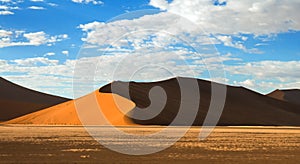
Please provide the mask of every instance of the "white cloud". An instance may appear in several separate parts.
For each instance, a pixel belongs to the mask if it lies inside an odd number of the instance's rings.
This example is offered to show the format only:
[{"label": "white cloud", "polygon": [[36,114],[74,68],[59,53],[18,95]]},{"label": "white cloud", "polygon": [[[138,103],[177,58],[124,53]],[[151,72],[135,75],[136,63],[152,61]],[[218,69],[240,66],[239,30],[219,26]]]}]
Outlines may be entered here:
[{"label": "white cloud", "polygon": [[[118,49],[111,49],[105,54],[95,57],[85,57],[75,60],[66,60],[64,63],[44,57],[22,59],[12,60],[0,62],[0,75],[6,72],[10,72],[11,76],[5,76],[7,77],[36,90],[44,91],[55,94],[60,94],[65,96],[72,97],[72,84],[74,73],[75,64],[77,63],[77,67],[76,71],[80,71],[74,79],[80,79],[88,75],[94,75],[91,73],[95,71],[94,82],[85,85],[95,84],[95,89],[113,80],[158,80],[165,79],[169,77],[180,76],[188,76],[190,77],[199,76],[207,70],[204,64],[200,62],[198,64],[192,63],[187,63],[190,59],[197,60],[202,60],[202,58],[213,58],[214,54],[204,54],[202,55],[193,53],[185,48],[177,48],[176,50],[150,49],[131,51],[118,51]],[[216,61],[209,59],[205,64],[214,64]],[[14,73],[18,75],[23,74],[18,80]],[[225,60],[231,60],[229,55],[225,55],[227,56]],[[93,91],[89,90],[83,92],[86,94]],[[53,51],[46,54],[49,55],[54,55]],[[54,90],[54,88],[61,87],[62,89]],[[84,54],[87,50],[83,50],[82,54]],[[42,80],[35,80],[37,79],[44,79]],[[96,50],[99,54],[100,52]]]},{"label": "white cloud", "polygon": [[[209,33],[230,34],[236,34],[240,33],[260,35],[266,35],[276,33],[286,32],[290,30],[300,30],[300,18],[298,15],[298,11],[300,7],[300,1],[296,0],[270,0],[266,1],[258,0],[245,0],[241,1],[237,0],[225,0],[226,5],[222,6],[218,6],[214,5],[214,1],[208,0],[194,1],[178,0],[174,0],[170,2],[166,0],[151,0],[149,4],[163,10],[167,9],[168,12],[174,13],[185,17],[191,20],[203,28]],[[168,24],[169,22],[164,23]]]},{"label": "white cloud", "polygon": [[255,80],[253,79],[247,79],[247,80],[239,82],[236,81],[232,82],[236,85],[240,85],[248,88],[253,88],[256,84],[255,85]]},{"label": "white cloud", "polygon": [[54,7],[58,6],[58,4],[52,3],[47,3],[48,5]]},{"label": "white cloud", "polygon": [[19,66],[26,67],[38,66],[42,64],[43,65],[49,66],[50,65],[54,65],[54,66],[58,64],[60,62],[57,60],[51,60],[47,58],[43,57],[35,57],[37,58],[32,58],[20,59],[12,60],[11,62],[15,63]]},{"label": "white cloud", "polygon": [[281,82],[293,82],[300,81],[300,61],[260,61],[258,62],[254,62],[246,63],[234,66],[226,66],[227,71],[231,73],[231,74],[244,75],[252,76],[252,78],[262,80],[278,80]]},{"label": "white cloud", "polygon": [[[121,80],[128,80],[128,76],[134,75],[132,80],[155,80],[164,79],[171,76],[200,76],[207,70],[203,61],[208,64],[210,68],[218,69],[222,67],[219,63],[233,60],[238,61],[239,59],[230,54],[219,56],[214,53],[204,51],[210,46],[203,46],[203,52],[197,53],[185,47],[177,47],[176,43],[183,43],[183,40],[191,41],[195,45],[223,44],[227,46],[237,48],[248,52],[255,51],[244,46],[244,42],[249,39],[240,34],[268,35],[300,29],[298,13],[300,1],[290,0],[274,1],[275,0],[261,1],[256,0],[228,1],[226,6],[214,6],[211,0],[194,1],[176,0],[169,2],[162,0],[150,0],[151,5],[167,11],[152,15],[146,15],[142,17],[130,20],[121,20],[109,23],[95,22],[79,25],[86,35],[83,39],[86,43],[84,50],[94,49],[98,57],[84,58],[77,60],[68,60],[64,63],[46,58],[38,58],[20,59],[12,61],[0,61],[0,73],[7,72],[20,72],[26,74],[19,77],[19,82],[25,81],[27,86],[54,93],[72,96],[72,79],[74,66],[76,62],[86,63],[81,71],[90,73],[89,67],[97,65],[95,78],[98,85],[111,81],[113,74]],[[234,75],[246,76],[248,80],[236,81],[236,84],[252,87],[271,85],[274,89],[282,86],[299,86],[299,61],[282,62],[276,61],[263,61],[230,66],[226,66],[227,72]],[[16,32],[3,30],[0,34],[0,47],[32,45],[50,45],[68,38],[67,34],[51,36],[42,31],[38,32]],[[93,4],[103,4],[99,1],[87,0],[72,0],[76,3]],[[216,77],[212,80],[229,82],[227,78]],[[182,15],[195,23],[192,23],[172,13]],[[111,45],[106,54],[102,54],[107,45]],[[16,76],[10,76],[11,79],[18,80]],[[61,54],[67,54],[63,50]],[[59,87],[68,89],[57,89]],[[16,39],[18,35],[20,40]],[[237,36],[239,41],[235,40]],[[203,32],[203,28],[207,33]],[[184,61],[192,61],[187,63]]]},{"label": "white cloud", "polygon": [[247,41],[248,39],[248,37],[243,36],[240,38],[244,41]]},{"label": "white cloud", "polygon": [[231,36],[222,35],[218,35],[220,36],[217,36],[217,40],[218,39],[223,42],[225,46],[232,47],[246,51],[246,47],[242,44],[238,42],[233,43],[233,40]]},{"label": "white cloud", "polygon": [[0,67],[3,66],[7,65],[7,61],[5,60],[1,60],[0,58]]},{"label": "white cloud", "polygon": [[[183,49],[180,51],[169,51],[155,52],[150,49],[148,53],[142,54],[138,52],[131,51],[124,54],[124,52],[120,53],[113,51],[110,53],[96,57],[86,57],[75,60],[66,60],[64,63],[44,57],[32,58],[13,60],[0,60],[0,75],[8,78],[21,84],[37,90],[69,97],[73,95],[72,85],[74,73],[75,64],[77,64],[77,73],[74,78],[83,82],[87,82],[83,78],[90,74],[92,80],[81,85],[94,85],[93,89],[82,92],[86,94],[113,80],[145,80],[149,81],[165,79],[169,77],[179,76],[202,77],[202,73],[205,73],[206,69],[205,65],[199,64],[186,63],[185,60],[193,59],[202,60],[196,55],[189,56],[188,50]],[[300,70],[298,67],[299,61],[282,62],[278,61],[263,61],[250,64],[235,66],[226,66],[229,75],[241,75],[249,78],[245,80],[232,82],[235,85],[241,85],[257,91],[266,93],[278,88],[286,89],[291,88],[300,88],[300,78],[297,74]],[[208,80],[224,83],[229,83],[229,79],[222,77],[214,77]],[[203,58],[208,58],[207,63],[213,64],[214,60],[209,59],[212,55],[202,55]],[[12,75],[1,75],[8,71]],[[282,65],[288,66],[288,68],[283,67]],[[225,57],[229,57],[228,53]]]},{"label": "white cloud", "polygon": [[0,2],[5,3],[12,2],[12,0],[0,0]]},{"label": "white cloud", "polygon": [[10,37],[13,33],[14,32],[4,30],[0,30],[0,38],[6,37]]},{"label": "white cloud", "polygon": [[242,86],[255,91],[259,92],[263,94],[267,94],[275,90],[276,89],[299,89],[300,87],[300,83],[299,81],[285,82],[281,82],[269,80],[260,80],[248,79],[244,81],[233,81],[233,85],[238,86]]},{"label": "white cloud", "polygon": [[0,1],[1,2],[0,9],[0,15],[12,15],[15,13],[11,10],[18,10],[21,9],[17,6],[14,6],[17,4],[22,2],[18,1],[4,0],[3,0]]},{"label": "white cloud", "polygon": [[235,41],[234,40],[232,37],[233,36],[227,35],[216,35],[216,38],[224,44],[224,46],[231,47],[242,50],[247,53],[259,54],[263,53],[263,52],[256,48],[254,48],[248,49],[248,48],[244,46],[243,42],[242,41],[247,41],[246,40],[249,38],[242,36],[236,36],[241,38],[239,39],[243,40],[241,41]]},{"label": "white cloud", "polygon": [[[62,41],[68,38],[68,35],[66,34],[57,35],[53,36],[50,36],[43,31],[36,32],[32,32],[26,33],[25,31],[15,30],[10,31],[4,30],[0,30],[0,48],[6,47],[17,46],[38,46],[46,44],[50,45],[50,46],[58,42]],[[22,40],[23,41],[18,41],[18,40]],[[26,41],[23,40],[28,40]]]},{"label": "white cloud", "polygon": [[[32,2],[43,3],[52,7],[54,7],[58,6],[56,3],[48,2],[44,0],[29,0]],[[41,9],[42,10],[46,8],[42,7],[35,7],[32,9]]]},{"label": "white cloud", "polygon": [[234,81],[233,84],[236,85],[241,85],[248,88],[264,93],[268,93],[275,89],[289,89],[300,88],[300,61],[260,61],[258,62],[254,62],[246,63],[234,66],[230,66],[228,65],[225,67],[228,73],[226,74],[241,76],[239,77],[248,78],[247,80],[243,81]]},{"label": "white cloud", "polygon": [[164,0],[150,0],[150,3],[149,3],[151,6],[159,8],[163,10],[166,10],[168,7],[169,6],[168,1]]},{"label": "white cloud", "polygon": [[228,78],[222,77],[216,77],[214,78],[204,78],[202,79],[206,80],[218,83],[223,84],[228,84],[229,80],[230,81]]},{"label": "white cloud", "polygon": [[54,56],[56,54],[53,52],[49,52],[45,54],[44,53],[44,57],[49,56]]},{"label": "white cloud", "polygon": [[69,51],[65,50],[61,52],[63,53],[62,54],[66,55],[67,57],[69,55]]},{"label": "white cloud", "polygon": [[32,45],[41,45],[47,43],[47,40],[45,32],[41,31],[39,32],[30,33],[26,33],[23,35],[28,41],[29,39],[29,44]]},{"label": "white cloud", "polygon": [[28,9],[37,10],[45,10],[45,8],[40,6],[31,6],[29,7],[28,8]]},{"label": "white cloud", "polygon": [[242,86],[261,93],[266,94],[276,89],[295,89],[300,88],[300,61],[259,61],[257,62],[241,63],[237,65],[225,65],[226,75],[228,78],[229,76],[231,80],[227,83],[237,86]]},{"label": "white cloud", "polygon": [[[114,45],[119,47],[127,44],[133,44],[135,48],[139,48],[140,44],[143,40],[138,38],[157,37],[152,43],[161,46],[165,46],[171,43],[179,42],[175,39],[192,41],[196,44],[220,44],[221,41],[225,46],[236,48],[248,53],[254,53],[259,54],[264,53],[256,47],[246,47],[245,42],[249,39],[242,34],[252,34],[258,39],[261,39],[256,36],[269,36],[273,34],[295,30],[300,30],[300,18],[297,13],[300,6],[300,1],[281,0],[278,5],[275,0],[263,1],[253,0],[237,1],[221,1],[227,4],[223,6],[217,6],[210,0],[194,1],[176,0],[169,2],[165,0],[151,0],[149,4],[167,11],[156,14],[143,16],[139,18],[126,20],[126,19],[108,23],[98,22],[92,22],[78,26],[86,33],[86,37],[81,39],[87,43],[101,45],[105,43],[109,44],[114,42],[116,38],[124,36],[123,42],[118,42],[119,45]],[[253,6],[261,10],[252,10]],[[152,30],[152,34],[148,34],[147,30]],[[127,41],[134,41],[134,43],[130,43]],[[129,36],[124,37],[125,34]],[[170,38],[175,36],[177,38]],[[276,11],[275,15],[273,11]]]},{"label": "white cloud", "polygon": [[72,0],[72,2],[77,3],[82,3],[87,4],[91,3],[95,5],[102,5],[105,3],[99,0]]},{"label": "white cloud", "polygon": [[0,9],[3,10],[8,10],[9,8],[9,7],[4,5],[0,5]]},{"label": "white cloud", "polygon": [[257,86],[256,90],[258,90],[258,89],[262,91],[264,91],[264,93],[270,93],[270,92],[275,90],[276,89],[299,89],[300,87],[300,82],[298,81],[294,82],[280,83],[272,82],[268,82],[262,81],[264,82],[260,82],[256,84]]},{"label": "white cloud", "polygon": [[54,43],[63,41],[64,40],[68,39],[68,35],[66,34],[60,34],[62,35],[58,35],[49,37],[48,42],[47,40],[48,44],[46,45],[51,46],[54,44]]},{"label": "white cloud", "polygon": [[5,11],[0,11],[0,15],[13,15],[14,13],[13,12],[4,10]]},{"label": "white cloud", "polygon": [[[201,29],[191,22],[176,15],[168,13],[161,13],[153,15],[148,15],[132,20],[122,20],[108,23],[98,22],[94,22],[80,25],[79,28],[86,32],[86,38],[82,39],[88,43],[100,45],[109,45],[113,43],[118,44],[113,46],[122,46],[131,44],[137,48],[142,45],[147,38],[154,38],[151,44],[156,44],[156,46],[166,46],[169,44],[176,44],[176,42],[182,42],[183,40],[188,42],[192,42],[199,45],[207,44],[212,44],[217,40],[204,33]],[[124,38],[116,43],[116,39],[122,37]],[[150,44],[149,42],[146,43]]]}]

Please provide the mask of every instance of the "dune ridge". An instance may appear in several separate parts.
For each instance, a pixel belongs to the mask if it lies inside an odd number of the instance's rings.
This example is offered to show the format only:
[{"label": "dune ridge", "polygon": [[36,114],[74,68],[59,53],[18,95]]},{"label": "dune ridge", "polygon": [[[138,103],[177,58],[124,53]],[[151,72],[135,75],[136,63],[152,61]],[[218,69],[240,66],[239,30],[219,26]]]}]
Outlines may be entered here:
[{"label": "dune ridge", "polygon": [[13,83],[1,77],[0,78],[0,121],[5,121],[25,115],[42,109],[68,101],[69,101],[69,99],[57,96],[55,96],[43,93],[29,89]]},{"label": "dune ridge", "polygon": [[[224,126],[292,126],[300,126],[300,106],[291,103],[278,100],[242,87],[227,86],[227,91],[226,100],[224,109],[220,119],[217,125]],[[133,119],[133,123],[144,125],[169,125],[177,115],[181,100],[180,89],[178,82],[178,80],[191,80],[191,78],[185,78],[179,77],[162,81],[149,83],[126,82],[116,81],[99,89],[99,92],[110,93],[114,93],[132,100],[138,108],[133,109],[128,115],[130,117],[134,117],[138,115],[149,115],[148,111],[141,111],[140,108],[145,108],[150,105],[150,101],[148,94],[151,88],[155,86],[159,86],[163,88],[168,96],[166,104],[162,112],[152,119],[145,120]],[[225,86],[223,84],[213,83],[213,82],[197,79],[200,95],[200,104],[196,118],[192,125],[198,126],[202,125],[207,113],[211,100],[211,88],[212,84]],[[187,125],[186,121],[183,117],[176,125]],[[129,97],[126,93],[126,86],[129,86]],[[187,105],[186,111],[191,110]],[[193,90],[193,88],[187,88],[187,90]],[[189,97],[183,97],[188,101]],[[113,85],[115,90],[110,89]]]},{"label": "dune ridge", "polygon": [[[66,102],[5,122],[9,124],[23,124],[76,125],[82,125],[82,120],[84,125],[107,125],[109,121],[113,125],[169,125],[177,115],[181,101],[181,91],[179,85],[178,80],[189,81],[195,79],[178,77],[176,78],[154,82],[128,82],[116,81],[102,87],[98,90],[92,93],[77,99]],[[191,124],[195,126],[201,126],[204,121],[211,102],[211,89],[212,85],[226,86],[227,90],[225,106],[220,119],[217,125],[222,126],[300,126],[300,106],[296,104],[272,98],[272,97],[258,93],[242,87],[228,86],[204,80],[196,79],[198,84],[200,95],[200,104],[196,112],[196,118]],[[138,116],[148,116],[157,111],[142,110],[148,107],[151,103],[149,96],[149,91],[156,86],[161,87],[165,91],[167,98],[162,111],[152,118],[140,120]],[[193,112],[188,106],[194,102],[189,101],[192,95],[187,95],[183,99],[186,105],[184,110],[188,116]],[[174,125],[179,126],[189,125],[185,117],[179,119]],[[192,87],[186,88],[187,93],[191,92],[196,89]],[[163,99],[158,98],[157,104],[163,104]],[[126,94],[126,86],[129,86],[129,95]],[[112,92],[112,86],[115,86]],[[76,111],[75,105],[78,107]]]},{"label": "dune ridge", "polygon": [[278,89],[268,94],[267,95],[267,96],[280,100],[295,104],[300,105],[300,90],[298,89],[281,90],[278,90]]}]

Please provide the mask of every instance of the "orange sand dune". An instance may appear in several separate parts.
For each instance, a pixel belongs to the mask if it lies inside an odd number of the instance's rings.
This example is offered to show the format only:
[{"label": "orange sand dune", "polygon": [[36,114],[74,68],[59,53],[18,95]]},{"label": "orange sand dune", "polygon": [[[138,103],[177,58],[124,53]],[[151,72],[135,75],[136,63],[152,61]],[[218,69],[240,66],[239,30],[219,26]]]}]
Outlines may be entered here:
[{"label": "orange sand dune", "polygon": [[[122,113],[127,113],[135,107],[135,105],[133,102],[115,94],[107,93],[100,93],[96,91],[92,93],[78,99],[69,101],[49,108],[20,117],[6,122],[4,123],[11,124],[23,124],[56,125],[82,125],[81,121],[85,125],[107,125],[106,119],[113,125],[130,125],[134,124]],[[78,109],[76,111],[75,105]],[[80,117],[77,115],[80,114]]]}]

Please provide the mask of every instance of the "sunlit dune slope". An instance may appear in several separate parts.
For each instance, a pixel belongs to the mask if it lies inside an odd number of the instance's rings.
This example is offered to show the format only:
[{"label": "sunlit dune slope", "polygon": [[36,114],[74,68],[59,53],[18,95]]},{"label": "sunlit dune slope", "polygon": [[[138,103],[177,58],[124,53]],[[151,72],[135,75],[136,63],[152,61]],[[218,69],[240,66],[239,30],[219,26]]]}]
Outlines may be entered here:
[{"label": "sunlit dune slope", "polygon": [[[104,120],[106,119],[113,125],[132,125],[133,123],[123,114],[128,112],[135,107],[134,103],[120,96],[114,94],[94,92],[90,94],[75,100],[71,100],[67,102],[33,113],[11,120],[4,123],[11,124],[29,124],[52,125],[82,125],[81,121],[83,121],[83,125],[106,125],[109,123]],[[75,106],[78,106],[77,111]],[[80,114],[80,117],[77,115]],[[100,109],[102,112],[101,114]]]},{"label": "sunlit dune slope", "polygon": [[10,82],[5,79],[1,77],[0,78],[0,121],[5,121],[25,115],[34,112],[38,111],[42,109],[68,101],[70,100],[65,98],[64,98],[47,94],[35,91],[18,85]]}]

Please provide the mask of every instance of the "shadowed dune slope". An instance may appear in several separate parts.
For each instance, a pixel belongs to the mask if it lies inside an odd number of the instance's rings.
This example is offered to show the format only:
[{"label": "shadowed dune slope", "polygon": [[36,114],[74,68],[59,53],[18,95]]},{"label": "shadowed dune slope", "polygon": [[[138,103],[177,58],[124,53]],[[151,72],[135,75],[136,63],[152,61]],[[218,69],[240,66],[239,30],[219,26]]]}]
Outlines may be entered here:
[{"label": "shadowed dune slope", "polygon": [[298,89],[292,89],[290,90],[276,90],[268,94],[267,96],[280,100],[296,104],[300,105],[300,90]]},{"label": "shadowed dune slope", "polygon": [[[108,120],[110,124],[115,125],[132,125],[131,120],[127,119],[121,111],[127,113],[135,107],[134,103],[118,95],[107,93],[100,93],[97,91],[83,97],[73,100],[48,108],[14,119],[3,123],[8,124],[27,124],[50,125],[82,125],[81,121],[84,121],[83,125],[107,125],[103,117],[99,117],[102,115]],[[115,102],[116,102],[121,106],[117,106]],[[100,109],[103,114],[99,113]],[[75,106],[78,106],[77,111]],[[80,114],[80,117],[77,115]]]},{"label": "shadowed dune slope", "polygon": [[[242,125],[249,126],[253,125],[270,126],[300,126],[300,110],[299,106],[291,103],[278,100],[272,98],[252,91],[245,88],[239,87],[227,86],[226,103],[221,117],[217,125]],[[101,88],[99,91],[105,93],[114,93],[130,99],[136,104],[136,108],[129,112],[128,116],[132,118],[139,118],[138,116],[145,115],[152,115],[151,111],[142,109],[149,106],[151,102],[148,96],[150,89],[155,86],[159,86],[165,90],[167,97],[166,104],[158,115],[152,118],[140,120],[141,119],[132,119],[134,123],[145,125],[169,125],[176,116],[179,110],[178,110],[181,103],[181,94],[178,79],[182,81],[188,81],[193,79],[187,78],[175,78],[158,82],[147,83],[125,82],[116,81]],[[224,85],[202,80],[197,80],[201,96],[196,118],[192,125],[202,125],[207,113],[211,100],[211,88],[212,84],[217,85],[224,86]],[[192,111],[188,104],[189,104],[188,99],[193,97],[185,96],[184,100],[187,104],[184,112],[188,115]],[[187,125],[185,117],[177,121],[175,125]],[[126,94],[126,87],[129,86],[129,95]],[[194,91],[194,88],[185,88],[189,91]],[[162,104],[165,102],[156,102]]]},{"label": "shadowed dune slope", "polygon": [[64,98],[47,94],[35,91],[18,85],[10,82],[1,77],[0,78],[0,121],[4,121],[8,120],[27,114],[46,108],[60,103],[68,101],[69,99]]}]

